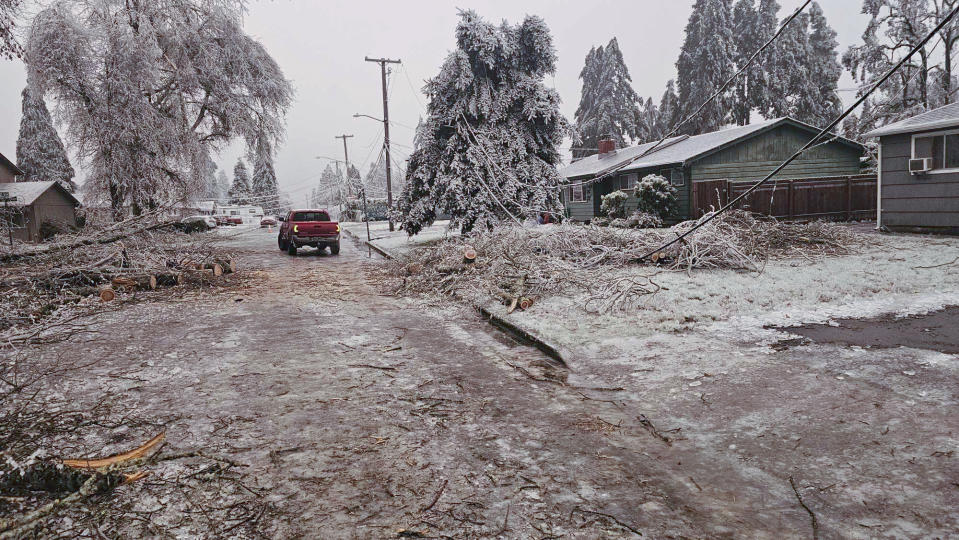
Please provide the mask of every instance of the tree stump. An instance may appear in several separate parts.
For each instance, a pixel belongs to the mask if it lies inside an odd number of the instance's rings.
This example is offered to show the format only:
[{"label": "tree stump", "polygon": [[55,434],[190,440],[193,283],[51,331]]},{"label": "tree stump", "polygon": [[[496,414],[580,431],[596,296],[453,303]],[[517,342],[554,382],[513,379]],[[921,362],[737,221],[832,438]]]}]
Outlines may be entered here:
[{"label": "tree stump", "polygon": [[105,287],[100,290],[99,295],[101,302],[110,302],[116,299],[116,293],[113,289],[109,287]]}]

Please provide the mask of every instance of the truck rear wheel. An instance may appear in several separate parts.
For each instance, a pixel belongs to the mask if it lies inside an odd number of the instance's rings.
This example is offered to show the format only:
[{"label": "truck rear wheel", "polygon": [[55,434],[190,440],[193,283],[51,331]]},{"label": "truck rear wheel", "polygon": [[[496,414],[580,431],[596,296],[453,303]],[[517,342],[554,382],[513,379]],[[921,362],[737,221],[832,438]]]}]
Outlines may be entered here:
[{"label": "truck rear wheel", "polygon": [[338,243],[334,243],[336,244],[331,244],[329,247],[332,255],[338,255],[340,251],[340,244]]},{"label": "truck rear wheel", "polygon": [[282,236],[278,236],[278,246],[280,251],[285,251],[287,248],[283,241]]},{"label": "truck rear wheel", "polygon": [[288,243],[287,251],[289,255],[294,256],[297,254],[297,248],[295,243],[291,240]]}]

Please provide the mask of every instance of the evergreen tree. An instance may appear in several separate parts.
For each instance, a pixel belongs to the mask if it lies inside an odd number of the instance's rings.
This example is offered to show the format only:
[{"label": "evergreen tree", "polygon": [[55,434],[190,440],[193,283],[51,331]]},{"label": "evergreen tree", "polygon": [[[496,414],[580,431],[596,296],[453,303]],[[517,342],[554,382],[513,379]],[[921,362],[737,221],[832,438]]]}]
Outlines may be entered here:
[{"label": "evergreen tree", "polygon": [[[758,65],[755,69],[750,71],[750,79],[749,90],[753,106],[766,118],[777,117],[773,110],[784,110],[788,108],[786,102],[788,96],[783,93],[786,84],[784,80],[788,78],[789,68],[781,59],[781,45],[778,40],[772,44],[763,55],[757,58]],[[756,37],[757,49],[768,41],[778,32],[780,6],[776,0],[760,0],[757,12],[757,22]]]},{"label": "evergreen tree", "polygon": [[817,2],[813,2],[810,7],[809,20],[811,31],[809,40],[810,48],[808,57],[810,84],[814,86],[816,105],[810,115],[798,118],[817,127],[826,126],[842,112],[842,102],[838,94],[839,80],[842,74],[842,68],[838,60],[838,47],[837,34],[829,25],[821,8]]},{"label": "evergreen tree", "polygon": [[70,192],[75,192],[76,186],[72,180],[75,175],[62,142],[53,125],[50,114],[42,97],[34,94],[29,86],[22,91],[22,114],[17,149],[17,163],[25,172],[24,181],[57,181]]},{"label": "evergreen tree", "polygon": [[561,162],[558,146],[570,129],[559,111],[560,96],[543,84],[544,77],[555,71],[556,57],[549,29],[539,17],[528,17],[519,25],[492,25],[482,20],[474,11],[464,11],[456,30],[456,48],[447,58],[439,74],[427,83],[426,91],[430,99],[421,148],[412,153],[407,172],[407,184],[399,201],[398,210],[405,228],[411,236],[435,221],[438,210],[451,215],[450,227],[458,227],[466,234],[474,229],[489,230],[505,219],[522,219],[542,212],[559,210],[559,175],[555,167]]},{"label": "evergreen tree", "polygon": [[[759,14],[755,7],[754,0],[738,0],[733,9],[733,34],[736,46],[734,60],[737,71],[745,66],[751,56],[761,46],[760,37]],[[750,68],[737,79],[735,83],[732,114],[734,122],[738,125],[749,125],[752,108],[756,106],[753,81],[760,77],[761,66],[754,63]]]},{"label": "evergreen tree", "polygon": [[254,170],[250,189],[254,204],[262,206],[266,214],[277,214],[279,207],[279,191],[273,161],[273,153],[272,148],[267,139],[262,137],[257,140],[254,159]]},{"label": "evergreen tree", "polygon": [[[733,73],[733,61],[736,49],[733,37],[730,7],[727,0],[696,0],[692,13],[685,29],[686,35],[677,63],[679,100],[685,111],[694,108],[707,101]],[[727,123],[732,100],[729,94],[719,96],[682,128],[683,132],[693,135],[717,130]]]},{"label": "evergreen tree", "polygon": [[679,98],[675,90],[675,81],[669,80],[667,84],[658,109],[657,136],[657,140],[665,137],[676,124],[681,120],[682,110],[679,102]]},{"label": "evergreen tree", "polygon": [[228,197],[228,193],[230,188],[230,183],[225,171],[219,170],[215,178],[213,197],[215,200],[220,201]]},{"label": "evergreen tree", "polygon": [[251,185],[249,173],[245,163],[240,159],[236,164],[234,170],[234,178],[233,183],[228,193],[231,204],[245,205],[250,203],[251,199]]},{"label": "evergreen tree", "polygon": [[642,131],[646,134],[645,138],[641,138],[641,142],[647,142],[651,140],[656,140],[660,139],[666,134],[662,132],[660,120],[660,114],[659,109],[652,98],[647,98],[641,110],[641,117]]},{"label": "evergreen tree", "polygon": [[819,96],[816,83],[811,80],[810,65],[811,45],[809,39],[809,17],[807,13],[801,13],[791,22],[779,39],[779,52],[780,72],[777,78],[777,86],[772,90],[783,99],[774,100],[770,113],[774,117],[791,116],[804,122],[816,116]]},{"label": "evergreen tree", "polygon": [[642,101],[631,86],[631,79],[616,38],[612,38],[606,47],[601,46],[592,48],[586,58],[585,65],[579,76],[583,82],[581,99],[575,115],[575,128],[579,136],[580,141],[573,150],[574,160],[596,153],[599,140],[609,138],[615,141],[620,148],[625,147],[629,139],[644,138],[648,136],[643,127],[639,105]]}]

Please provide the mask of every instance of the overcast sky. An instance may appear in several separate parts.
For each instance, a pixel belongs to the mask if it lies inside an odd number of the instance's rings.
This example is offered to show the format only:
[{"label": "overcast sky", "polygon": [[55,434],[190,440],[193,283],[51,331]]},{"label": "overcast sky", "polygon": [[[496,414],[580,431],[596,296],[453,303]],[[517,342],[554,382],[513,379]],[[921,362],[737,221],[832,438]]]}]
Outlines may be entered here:
[{"label": "overcast sky", "polygon": [[[343,133],[356,135],[349,142],[350,159],[365,173],[382,144],[382,125],[366,118],[353,119],[354,112],[382,118],[379,65],[364,62],[364,56],[402,59],[391,78],[390,107],[395,157],[401,162],[408,156],[417,119],[425,113],[425,99],[420,90],[425,79],[435,75],[452,46],[458,8],[471,8],[488,20],[518,22],[528,13],[543,17],[552,31],[559,58],[557,73],[546,82],[558,90],[563,100],[563,114],[572,119],[581,91],[578,76],[588,49],[617,36],[638,93],[659,100],[667,80],[675,77],[675,63],[693,0],[593,0],[585,3],[560,0],[463,0],[369,1],[251,0],[245,26],[250,34],[262,41],[293,82],[297,92],[295,102],[288,114],[288,141],[279,149],[276,165],[280,188],[290,194],[294,204],[301,204],[327,161],[313,159],[319,155],[342,159],[343,145],[333,137]],[[0,152],[13,159],[20,118],[20,92],[26,82],[21,62],[0,60]],[[862,0],[819,0],[830,23],[838,33],[842,51],[859,40],[867,20],[860,12]],[[232,168],[243,149],[238,144],[215,159],[232,179]],[[802,0],[782,0],[781,18],[794,10]],[[842,86],[848,88],[852,82],[846,74]]]}]

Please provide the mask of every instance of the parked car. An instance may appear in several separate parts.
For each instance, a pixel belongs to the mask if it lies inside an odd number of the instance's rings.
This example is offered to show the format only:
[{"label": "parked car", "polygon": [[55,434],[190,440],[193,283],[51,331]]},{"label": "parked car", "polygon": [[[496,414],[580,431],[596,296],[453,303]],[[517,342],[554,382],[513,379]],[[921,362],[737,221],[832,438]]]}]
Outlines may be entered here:
[{"label": "parked car", "polygon": [[224,215],[218,215],[214,216],[217,226],[225,226],[234,225],[230,221],[229,217]]},{"label": "parked car", "polygon": [[178,228],[183,231],[189,233],[207,231],[217,227],[217,222],[213,217],[204,215],[187,216],[179,221]]},{"label": "parked car", "polygon": [[283,218],[278,237],[278,246],[280,250],[286,251],[291,255],[296,255],[298,247],[309,246],[322,250],[328,246],[332,255],[337,255],[340,250],[340,225],[332,220],[327,210],[292,210]]},{"label": "parked car", "polygon": [[277,220],[273,217],[267,216],[262,218],[260,222],[260,228],[268,227],[277,226]]}]

